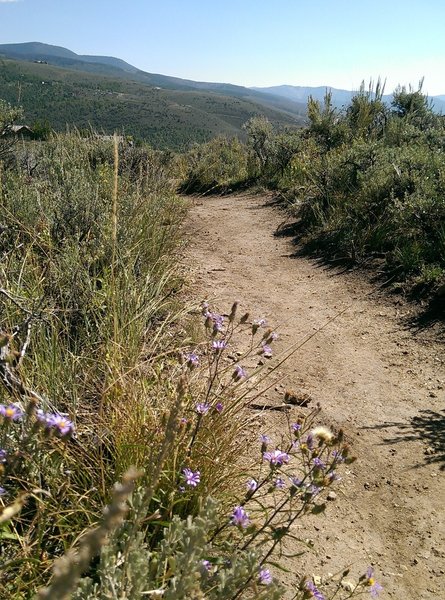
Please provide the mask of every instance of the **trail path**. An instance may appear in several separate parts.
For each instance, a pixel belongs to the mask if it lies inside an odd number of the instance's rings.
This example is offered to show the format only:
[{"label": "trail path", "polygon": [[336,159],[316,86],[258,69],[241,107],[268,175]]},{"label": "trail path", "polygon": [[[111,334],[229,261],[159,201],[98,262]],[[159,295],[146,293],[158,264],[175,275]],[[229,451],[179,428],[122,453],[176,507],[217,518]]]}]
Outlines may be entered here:
[{"label": "trail path", "polygon": [[[341,274],[324,268],[311,259],[296,256],[292,239],[275,236],[276,231],[285,216],[266,199],[258,196],[207,197],[193,201],[189,226],[190,243],[187,259],[194,273],[194,294],[209,299],[214,309],[227,310],[236,298],[242,309],[264,318],[280,332],[276,350],[282,350],[303,339],[346,308],[279,369],[283,384],[268,393],[268,402],[280,404],[284,387],[305,392],[322,405],[321,422],[344,430],[358,461],[349,467],[338,487],[336,500],[329,503],[326,516],[308,522],[306,531],[299,534],[315,541],[319,557],[304,557],[307,574],[334,572],[350,564],[354,573],[360,573],[372,562],[386,591],[380,596],[401,600],[436,600],[445,596],[445,369],[443,348],[425,332],[413,332],[404,325],[409,306],[375,298],[372,288],[353,274]],[[284,420],[283,414],[263,410],[266,430],[277,433]]]}]

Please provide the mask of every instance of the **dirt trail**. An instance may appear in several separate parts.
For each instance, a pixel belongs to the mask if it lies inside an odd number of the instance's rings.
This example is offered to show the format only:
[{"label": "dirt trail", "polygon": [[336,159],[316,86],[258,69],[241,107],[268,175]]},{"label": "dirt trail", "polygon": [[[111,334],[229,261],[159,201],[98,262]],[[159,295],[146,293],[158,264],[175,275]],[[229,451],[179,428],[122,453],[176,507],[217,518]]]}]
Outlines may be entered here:
[{"label": "dirt trail", "polygon": [[[265,198],[248,196],[198,199],[193,202],[189,224],[190,244],[187,259],[194,272],[194,293],[209,299],[214,307],[224,310],[236,299],[244,309],[278,327],[277,351],[283,350],[312,333],[345,308],[344,312],[318,333],[280,369],[284,387],[306,392],[322,405],[321,422],[344,429],[358,459],[347,471],[337,490],[337,500],[330,502],[326,516],[309,522],[303,536],[314,540],[319,552],[318,557],[305,557],[307,574],[334,573],[348,564],[356,574],[373,563],[385,590],[382,596],[405,600],[424,600],[445,598],[445,417],[444,404],[445,372],[443,348],[424,333],[414,333],[402,324],[410,307],[373,298],[372,288],[355,276],[328,270],[309,259],[294,256],[295,248],[290,239],[274,236],[284,215]],[[267,430],[277,432],[285,417],[274,411],[263,411]],[[269,393],[268,401],[280,404],[283,391],[278,387]]]}]

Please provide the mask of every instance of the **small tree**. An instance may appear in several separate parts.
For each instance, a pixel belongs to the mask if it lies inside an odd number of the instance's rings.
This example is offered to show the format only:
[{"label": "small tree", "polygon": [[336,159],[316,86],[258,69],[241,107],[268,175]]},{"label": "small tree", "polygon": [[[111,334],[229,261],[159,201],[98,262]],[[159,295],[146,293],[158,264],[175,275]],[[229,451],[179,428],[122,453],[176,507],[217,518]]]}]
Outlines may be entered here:
[{"label": "small tree", "polygon": [[417,127],[423,130],[427,129],[436,123],[437,118],[433,111],[432,104],[426,95],[422,93],[423,80],[419,82],[418,90],[414,91],[410,85],[408,91],[405,86],[400,86],[395,90],[391,104],[393,114],[408,121]]}]

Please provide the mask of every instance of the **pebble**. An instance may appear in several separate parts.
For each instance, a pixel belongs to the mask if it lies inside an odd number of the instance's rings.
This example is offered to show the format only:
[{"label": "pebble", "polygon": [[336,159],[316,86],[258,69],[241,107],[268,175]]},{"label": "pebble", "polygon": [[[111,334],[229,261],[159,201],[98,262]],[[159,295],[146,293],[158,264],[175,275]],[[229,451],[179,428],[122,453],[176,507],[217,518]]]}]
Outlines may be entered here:
[{"label": "pebble", "polygon": [[331,501],[335,501],[337,498],[337,494],[334,492],[332,491],[331,490],[327,496],[327,500]]}]

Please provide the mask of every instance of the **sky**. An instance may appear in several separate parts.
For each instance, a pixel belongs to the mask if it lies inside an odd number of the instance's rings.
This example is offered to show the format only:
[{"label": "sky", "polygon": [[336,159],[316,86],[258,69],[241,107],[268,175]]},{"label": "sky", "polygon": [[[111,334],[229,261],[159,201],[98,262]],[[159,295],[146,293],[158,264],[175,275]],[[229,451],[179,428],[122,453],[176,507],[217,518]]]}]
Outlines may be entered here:
[{"label": "sky", "polygon": [[79,54],[111,55],[122,59],[145,71],[201,81],[217,81],[249,86],[295,85],[308,86],[326,86],[357,91],[362,80],[386,80],[386,92],[391,92],[398,84],[417,87],[419,80],[424,77],[423,91],[431,95],[445,94],[445,0],[117,0],[0,0],[0,43],[16,43],[34,41],[63,46]]}]

